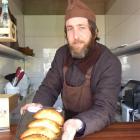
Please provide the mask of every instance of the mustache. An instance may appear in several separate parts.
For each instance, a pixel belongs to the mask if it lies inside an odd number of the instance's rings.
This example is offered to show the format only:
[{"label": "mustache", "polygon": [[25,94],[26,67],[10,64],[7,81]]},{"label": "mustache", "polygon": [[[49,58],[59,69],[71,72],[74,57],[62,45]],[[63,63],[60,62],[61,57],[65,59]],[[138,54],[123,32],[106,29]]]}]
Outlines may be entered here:
[{"label": "mustache", "polygon": [[75,41],[71,44],[83,43],[85,42],[81,40],[73,40]]}]

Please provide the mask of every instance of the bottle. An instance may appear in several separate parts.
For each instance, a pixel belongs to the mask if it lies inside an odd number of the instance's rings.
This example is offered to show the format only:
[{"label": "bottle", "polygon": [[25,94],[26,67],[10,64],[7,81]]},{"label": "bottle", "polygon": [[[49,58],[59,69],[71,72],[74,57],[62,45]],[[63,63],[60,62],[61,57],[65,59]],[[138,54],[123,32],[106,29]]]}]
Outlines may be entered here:
[{"label": "bottle", "polygon": [[8,27],[9,16],[8,9],[8,0],[2,0],[2,7],[1,20],[0,18],[2,26],[3,27]]}]

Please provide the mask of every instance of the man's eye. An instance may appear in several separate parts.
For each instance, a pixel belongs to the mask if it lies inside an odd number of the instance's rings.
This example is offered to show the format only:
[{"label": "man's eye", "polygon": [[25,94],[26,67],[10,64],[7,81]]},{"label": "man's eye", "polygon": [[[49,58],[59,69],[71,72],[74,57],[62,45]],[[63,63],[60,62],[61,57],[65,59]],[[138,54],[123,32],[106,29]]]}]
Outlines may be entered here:
[{"label": "man's eye", "polygon": [[80,26],[81,31],[82,30],[87,28],[84,26]]},{"label": "man's eye", "polygon": [[67,31],[71,31],[72,29],[73,28],[69,27],[68,26]]}]

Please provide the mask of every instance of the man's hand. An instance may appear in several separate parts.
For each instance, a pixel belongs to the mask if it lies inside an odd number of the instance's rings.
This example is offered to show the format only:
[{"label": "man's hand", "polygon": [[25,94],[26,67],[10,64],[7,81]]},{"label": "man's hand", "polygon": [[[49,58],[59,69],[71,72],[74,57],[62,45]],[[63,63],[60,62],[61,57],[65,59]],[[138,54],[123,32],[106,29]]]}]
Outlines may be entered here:
[{"label": "man's hand", "polygon": [[41,104],[37,103],[31,103],[27,104],[22,107],[21,106],[20,113],[22,115],[28,110],[31,112],[35,112],[39,110],[43,107]]},{"label": "man's hand", "polygon": [[76,133],[82,126],[83,124],[81,120],[79,119],[70,119],[68,120],[64,123],[63,130],[64,131],[62,135],[62,140],[73,140]]}]

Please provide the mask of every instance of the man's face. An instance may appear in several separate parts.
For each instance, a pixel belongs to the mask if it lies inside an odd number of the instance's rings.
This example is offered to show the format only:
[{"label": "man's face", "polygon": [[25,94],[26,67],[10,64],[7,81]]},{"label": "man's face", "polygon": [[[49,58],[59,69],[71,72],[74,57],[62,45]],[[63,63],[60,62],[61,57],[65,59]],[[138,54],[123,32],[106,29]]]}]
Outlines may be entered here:
[{"label": "man's face", "polygon": [[89,28],[88,20],[86,18],[80,17],[73,17],[75,18],[71,18],[66,21],[66,28],[67,36],[67,40],[69,44],[70,50],[72,57],[77,58],[84,58],[88,52],[89,49],[91,45],[92,40],[91,42],[92,38],[93,40],[91,32]]}]

